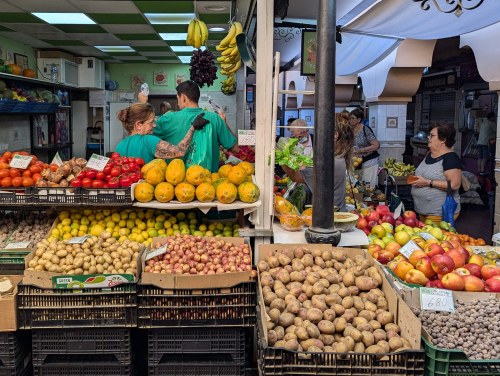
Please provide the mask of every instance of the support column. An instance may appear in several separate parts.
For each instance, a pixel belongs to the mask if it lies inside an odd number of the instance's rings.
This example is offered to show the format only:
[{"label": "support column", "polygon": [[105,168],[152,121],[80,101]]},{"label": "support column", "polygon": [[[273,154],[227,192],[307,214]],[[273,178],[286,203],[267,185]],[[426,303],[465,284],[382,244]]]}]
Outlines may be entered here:
[{"label": "support column", "polygon": [[[490,88],[497,90],[498,99],[497,110],[497,132],[496,137],[495,164],[495,179],[498,185],[500,182],[500,117],[499,113],[500,107],[500,82],[490,82]],[[500,232],[500,191],[497,186],[495,189],[494,204],[494,212],[493,219],[494,223],[493,228],[493,234]]]},{"label": "support column", "polygon": [[340,232],[334,228],[333,217],[333,209],[334,203],[332,191],[334,172],[334,151],[333,138],[335,122],[335,101],[336,23],[331,21],[336,19],[336,0],[319,0],[317,37],[318,53],[317,57],[315,91],[316,98],[315,103],[315,140],[314,145],[313,206],[314,214],[311,227],[306,230],[305,234],[306,240],[310,243],[327,243],[337,245],[340,241]]}]

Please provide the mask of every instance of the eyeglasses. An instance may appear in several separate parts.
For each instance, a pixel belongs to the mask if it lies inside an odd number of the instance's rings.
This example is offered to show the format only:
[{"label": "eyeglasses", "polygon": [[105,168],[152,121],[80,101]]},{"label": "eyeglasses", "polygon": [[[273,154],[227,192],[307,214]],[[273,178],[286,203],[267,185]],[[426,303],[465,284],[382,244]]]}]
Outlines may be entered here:
[{"label": "eyeglasses", "polygon": [[432,134],[432,133],[428,135],[428,139],[432,139],[432,137],[436,137],[439,135],[435,134]]}]

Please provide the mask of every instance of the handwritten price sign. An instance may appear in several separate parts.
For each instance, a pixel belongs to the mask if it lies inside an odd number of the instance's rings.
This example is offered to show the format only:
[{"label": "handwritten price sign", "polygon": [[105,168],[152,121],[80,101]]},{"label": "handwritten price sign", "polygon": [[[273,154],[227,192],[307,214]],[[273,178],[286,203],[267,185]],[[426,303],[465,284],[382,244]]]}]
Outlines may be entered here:
[{"label": "handwritten price sign", "polygon": [[26,169],[29,165],[31,162],[33,158],[33,156],[26,156],[18,154],[14,155],[9,165],[12,168]]},{"label": "handwritten price sign", "polygon": [[252,146],[256,144],[256,134],[255,130],[238,130],[238,145],[241,146],[247,145]]},{"label": "handwritten price sign", "polygon": [[421,249],[413,240],[409,240],[404,246],[399,249],[399,252],[405,256],[407,258],[409,258],[413,252],[417,250],[421,250]]},{"label": "handwritten price sign", "polygon": [[86,167],[89,168],[99,171],[102,171],[106,165],[110,158],[105,157],[94,153],[87,162]]},{"label": "handwritten price sign", "polygon": [[440,311],[447,312],[454,312],[455,310],[453,296],[453,294],[451,290],[428,288],[423,287],[419,289],[420,291],[420,295],[421,309],[424,310]]}]

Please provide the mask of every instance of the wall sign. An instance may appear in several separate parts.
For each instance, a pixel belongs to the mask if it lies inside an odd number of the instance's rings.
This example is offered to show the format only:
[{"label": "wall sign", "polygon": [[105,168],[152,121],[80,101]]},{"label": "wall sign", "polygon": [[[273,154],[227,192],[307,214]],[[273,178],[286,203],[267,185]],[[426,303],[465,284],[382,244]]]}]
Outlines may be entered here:
[{"label": "wall sign", "polygon": [[315,75],[316,71],[317,46],[316,39],[316,31],[304,29],[302,32],[301,55],[301,76]]}]

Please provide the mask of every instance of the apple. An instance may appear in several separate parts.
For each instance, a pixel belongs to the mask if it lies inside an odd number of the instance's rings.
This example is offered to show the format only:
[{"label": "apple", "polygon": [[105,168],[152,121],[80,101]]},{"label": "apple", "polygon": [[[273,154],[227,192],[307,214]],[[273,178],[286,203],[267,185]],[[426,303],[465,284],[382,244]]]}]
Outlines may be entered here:
[{"label": "apple", "polygon": [[406,274],[404,280],[408,283],[416,284],[424,286],[428,281],[428,279],[422,272],[415,269],[410,269]]},{"label": "apple", "polygon": [[431,259],[428,257],[423,257],[417,261],[415,268],[420,271],[428,278],[430,278],[436,276],[436,274],[432,267],[431,263]]},{"label": "apple", "polygon": [[444,254],[445,252],[444,250],[439,244],[435,243],[431,243],[427,242],[426,246],[424,247],[424,251],[426,252],[428,257],[431,258],[435,256],[435,255]]},{"label": "apple", "polygon": [[380,239],[384,237],[386,233],[386,232],[385,228],[381,225],[377,224],[371,229],[371,233],[376,236]]},{"label": "apple", "polygon": [[388,223],[392,225],[394,228],[396,222],[393,217],[393,216],[389,214],[385,214],[381,219],[384,223]]},{"label": "apple", "polygon": [[387,234],[393,234],[394,232],[394,228],[392,224],[384,221],[382,220],[381,226],[385,229]]},{"label": "apple", "polygon": [[369,221],[368,224],[368,228],[370,229],[379,224],[378,221]]},{"label": "apple", "polygon": [[463,267],[459,268],[458,268],[453,271],[453,273],[455,273],[462,276],[470,275],[470,271]]},{"label": "apple", "polygon": [[487,265],[482,266],[481,271],[481,275],[484,280],[487,280],[495,276],[500,276],[500,267],[498,267],[494,265],[487,264]]},{"label": "apple", "polygon": [[441,229],[436,227],[434,227],[429,230],[429,232],[430,234],[440,241],[443,240],[443,233]]},{"label": "apple", "polygon": [[375,253],[375,252],[379,252],[382,251],[382,247],[378,244],[369,244],[368,246],[368,250],[369,254],[373,257]]},{"label": "apple", "polygon": [[418,261],[419,260],[424,257],[427,257],[427,254],[422,250],[415,250],[410,256],[408,260],[415,268]]},{"label": "apple", "polygon": [[359,229],[362,229],[367,227],[368,225],[368,221],[364,218],[363,217],[359,217],[356,227]]},{"label": "apple", "polygon": [[367,236],[370,235],[370,229],[367,227],[361,229]]},{"label": "apple", "polygon": [[[400,219],[396,219],[395,221],[395,225],[396,227],[401,225],[402,223],[403,225],[403,221]],[[400,217],[399,217],[397,218],[402,218]]]},{"label": "apple", "polygon": [[379,204],[375,209],[376,211],[381,217],[388,214],[390,211],[389,207],[385,205],[381,205]]},{"label": "apple", "polygon": [[412,227],[416,227],[417,221],[416,223],[416,219],[412,218],[405,218],[403,223],[408,226]]},{"label": "apple", "polygon": [[412,265],[409,262],[405,261],[400,261],[396,267],[395,266],[394,273],[403,281],[406,274],[409,270],[414,269]]},{"label": "apple", "polygon": [[435,279],[437,280],[433,280],[433,281],[435,288],[445,289],[445,288],[441,280],[439,279]]},{"label": "apple", "polygon": [[378,252],[376,257],[377,261],[378,261],[383,264],[387,264],[388,263],[394,259],[394,254],[386,250],[381,250],[383,251]]},{"label": "apple", "polygon": [[442,254],[437,254],[431,258],[431,265],[433,270],[438,274],[445,274],[450,273],[455,269],[455,265],[453,259],[450,257],[446,255]]},{"label": "apple", "polygon": [[481,279],[471,275],[466,275],[461,278],[463,278],[465,291],[475,292],[479,292],[484,290],[485,286],[484,282]]},{"label": "apple", "polygon": [[465,270],[466,268],[470,273],[470,275],[477,276],[475,277],[481,278],[481,266],[478,265],[473,263],[469,263],[464,266]]},{"label": "apple", "polygon": [[413,211],[406,211],[403,213],[403,217],[404,219],[411,218],[417,220],[417,216],[415,212]]},{"label": "apple", "polygon": [[491,278],[490,278],[485,281],[485,291],[490,292],[500,292],[500,278],[499,276],[495,276]]},{"label": "apple", "polygon": [[425,285],[425,287],[431,288],[435,288],[435,286],[434,281],[430,280],[428,280]]},{"label": "apple", "polygon": [[472,255],[471,255],[468,261],[469,264],[476,264],[481,267],[484,265],[484,260],[480,255],[474,254]]},{"label": "apple", "polygon": [[395,241],[393,240],[391,241],[385,245],[385,250],[391,252],[395,256],[399,255],[399,250],[401,247],[401,245]]},{"label": "apple", "polygon": [[[441,281],[443,285],[446,289],[457,291],[462,291],[465,287],[465,283],[462,276],[459,275],[454,273],[447,273],[442,277]],[[441,257],[445,257],[447,256],[443,256]]]},{"label": "apple", "polygon": [[422,238],[419,236],[413,236],[412,239],[421,249],[424,249],[426,244],[426,241]]},{"label": "apple", "polygon": [[390,269],[394,272],[395,269],[398,264],[399,264],[400,260],[392,259],[394,260],[390,261],[387,265],[389,268]]},{"label": "apple", "polygon": [[425,223],[421,221],[417,221],[417,227],[422,228],[425,226]]},{"label": "apple", "polygon": [[461,247],[455,248],[459,253],[461,253],[464,260],[464,264],[466,264],[468,261],[471,255],[464,247],[460,246]]},{"label": "apple", "polygon": [[399,243],[402,246],[406,244],[407,242],[411,240],[411,236],[405,231],[401,231],[399,232],[398,232],[394,235],[395,241]]},{"label": "apple", "polygon": [[366,218],[369,222],[374,221],[378,221],[380,219],[380,215],[375,211],[370,211],[366,216]]},{"label": "apple", "polygon": [[445,240],[444,240],[439,243],[439,244],[445,251],[449,251],[449,250],[454,248],[452,244],[449,241]]},{"label": "apple", "polygon": [[455,249],[452,249],[448,251],[444,254],[446,255],[453,259],[453,260],[455,264],[455,268],[461,268],[465,266],[466,261],[463,256],[459,251]]}]

